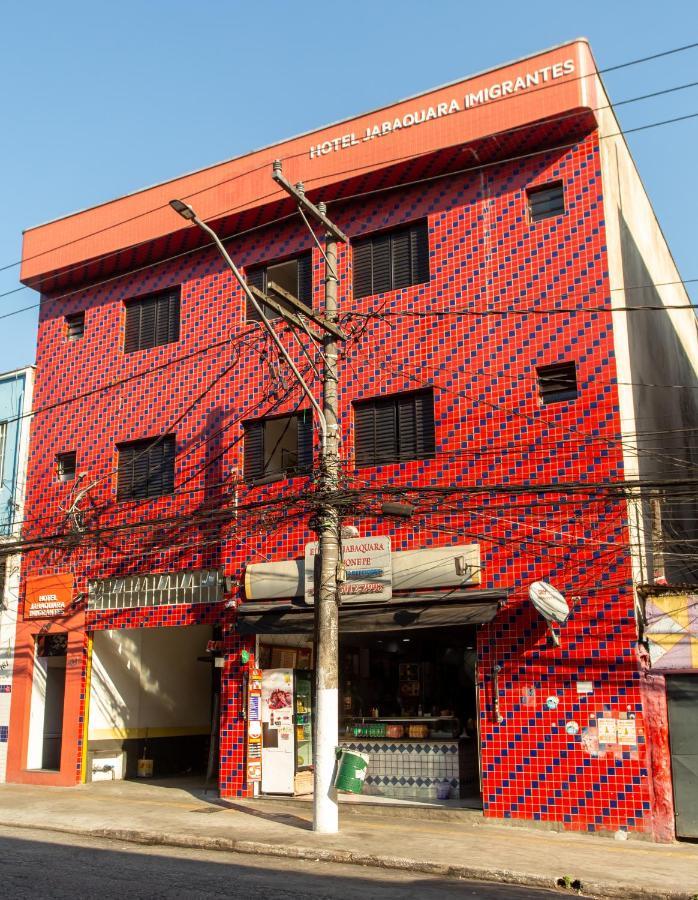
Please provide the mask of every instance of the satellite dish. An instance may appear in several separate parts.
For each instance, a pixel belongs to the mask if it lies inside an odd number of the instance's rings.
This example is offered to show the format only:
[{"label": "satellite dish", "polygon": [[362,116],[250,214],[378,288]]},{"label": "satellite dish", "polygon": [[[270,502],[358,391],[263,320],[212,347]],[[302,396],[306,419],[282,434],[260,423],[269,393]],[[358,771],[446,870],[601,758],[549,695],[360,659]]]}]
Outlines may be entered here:
[{"label": "satellite dish", "polygon": [[552,643],[556,648],[560,646],[559,638],[552,626],[553,621],[562,624],[567,620],[570,611],[567,602],[561,593],[548,583],[543,581],[538,581],[531,584],[529,588],[529,596],[535,608],[547,622],[549,634]]}]

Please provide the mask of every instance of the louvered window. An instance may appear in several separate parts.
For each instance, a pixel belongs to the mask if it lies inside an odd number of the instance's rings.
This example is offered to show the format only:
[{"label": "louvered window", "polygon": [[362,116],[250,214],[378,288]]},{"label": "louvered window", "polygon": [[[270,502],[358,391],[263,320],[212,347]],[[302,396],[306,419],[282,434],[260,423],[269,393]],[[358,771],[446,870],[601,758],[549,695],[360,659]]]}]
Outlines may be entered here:
[{"label": "louvered window", "polygon": [[561,215],[565,213],[563,183],[554,183],[528,189],[527,193],[530,221],[535,222],[550,217]]},{"label": "louvered window", "polygon": [[369,466],[432,457],[435,452],[435,435],[433,393],[429,390],[355,402],[354,407],[355,441],[356,466]]},{"label": "louvered window", "polygon": [[71,341],[78,340],[84,336],[85,326],[85,311],[65,316],[66,330],[66,334],[67,340]]},{"label": "louvered window", "polygon": [[393,290],[429,281],[429,260],[428,227],[426,221],[420,221],[407,227],[357,240],[353,247],[354,297],[359,298],[382,292]]},{"label": "louvered window", "polygon": [[[272,265],[255,268],[246,273],[246,281],[251,285],[266,293],[270,283],[274,283],[308,306],[312,306],[312,258],[309,252],[294,259]],[[260,317],[248,298],[246,309],[246,321],[259,321]],[[263,308],[265,314],[268,319],[274,319],[279,317],[279,313],[264,303]],[[272,298],[278,301],[282,306],[287,306],[279,296],[272,293]]]},{"label": "louvered window", "polygon": [[540,395],[542,403],[546,404],[575,399],[578,395],[578,391],[576,371],[576,366],[574,361],[562,363],[537,368]]},{"label": "louvered window", "polygon": [[63,482],[72,480],[76,477],[77,460],[75,451],[61,453],[56,455],[56,468],[58,481]]},{"label": "louvered window", "polygon": [[174,491],[175,436],[169,436],[131,442],[118,446],[118,477],[117,500],[142,499],[170,494]]},{"label": "louvered window", "polygon": [[125,352],[132,352],[178,341],[180,328],[180,289],[178,288],[159,294],[128,301],[126,305],[126,313]]},{"label": "louvered window", "polygon": [[305,411],[293,415],[275,417],[245,423],[244,472],[246,480],[254,481],[268,477],[287,475],[291,476],[309,472],[312,468],[313,440],[312,415],[310,411]]}]

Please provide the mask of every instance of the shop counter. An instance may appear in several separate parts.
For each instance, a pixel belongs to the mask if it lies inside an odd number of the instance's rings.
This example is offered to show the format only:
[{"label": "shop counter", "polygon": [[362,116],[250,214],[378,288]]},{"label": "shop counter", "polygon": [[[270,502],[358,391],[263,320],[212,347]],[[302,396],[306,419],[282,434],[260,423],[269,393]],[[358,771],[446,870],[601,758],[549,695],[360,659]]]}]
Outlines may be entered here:
[{"label": "shop counter", "polygon": [[422,740],[414,739],[404,739],[364,738],[340,739],[340,747],[369,754],[368,773],[365,780],[363,794],[389,797],[399,799],[427,801],[434,800],[448,788],[449,798],[456,799],[461,796],[459,750],[459,740],[431,738]]}]

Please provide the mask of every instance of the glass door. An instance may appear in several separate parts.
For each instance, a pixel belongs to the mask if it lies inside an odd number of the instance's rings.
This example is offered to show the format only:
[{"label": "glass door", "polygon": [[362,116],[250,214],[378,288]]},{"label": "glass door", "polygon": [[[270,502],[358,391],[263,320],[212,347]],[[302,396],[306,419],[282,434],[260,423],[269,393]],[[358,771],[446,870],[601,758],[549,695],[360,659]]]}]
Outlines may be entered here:
[{"label": "glass door", "polygon": [[311,768],[312,762],[312,672],[308,670],[295,670],[295,721],[296,743],[296,771]]}]

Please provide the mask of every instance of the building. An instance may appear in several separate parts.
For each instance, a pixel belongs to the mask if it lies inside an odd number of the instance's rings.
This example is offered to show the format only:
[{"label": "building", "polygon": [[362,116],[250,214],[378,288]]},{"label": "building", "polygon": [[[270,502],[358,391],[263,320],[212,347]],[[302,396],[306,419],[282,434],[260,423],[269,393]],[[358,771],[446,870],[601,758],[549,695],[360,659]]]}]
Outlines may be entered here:
[{"label": "building", "polygon": [[[28,367],[0,374],[0,544],[15,542],[19,537],[22,525],[33,383],[34,368]],[[21,553],[10,553],[0,556],[0,783],[5,781],[13,672],[15,633],[17,623]]]},{"label": "building", "polygon": [[[579,40],[26,231],[21,280],[43,292],[37,353],[37,393],[24,532],[23,616],[18,628],[8,777],[19,782],[70,785],[89,778],[196,772],[217,778],[222,796],[247,796],[258,774],[259,735],[249,734],[243,708],[255,678],[248,654],[265,669],[313,667],[312,614],[303,601],[314,503],[313,460],[319,439],[311,408],[276,354],[230,271],[199,230],[175,215],[168,201],[183,198],[220,234],[250,285],[284,300],[279,288],[320,309],[324,261],[290,200],[270,179],[273,160],[315,200],[323,199],[352,244],[339,253],[341,327],[340,404],[344,522],[356,536],[341,613],[342,742],[372,747],[366,791],[420,802],[446,795],[482,805],[486,816],[558,822],[568,829],[641,832],[662,840],[673,837],[671,781],[660,755],[662,724],[646,714],[649,669],[637,641],[641,605],[634,585],[646,583],[660,552],[690,581],[681,542],[694,540],[695,503],[686,497],[698,459],[686,431],[696,421],[698,346],[694,314],[604,91],[586,41]],[[288,711],[291,682],[269,687],[261,743],[270,752],[298,743],[298,775],[307,770],[308,710]],[[536,581],[547,581],[564,595],[572,613],[552,635],[528,597]],[[393,599],[374,606],[351,604],[350,587],[388,570]],[[310,338],[298,341],[279,320],[278,333],[310,380],[317,357]],[[673,530],[652,543],[657,503]]]}]

